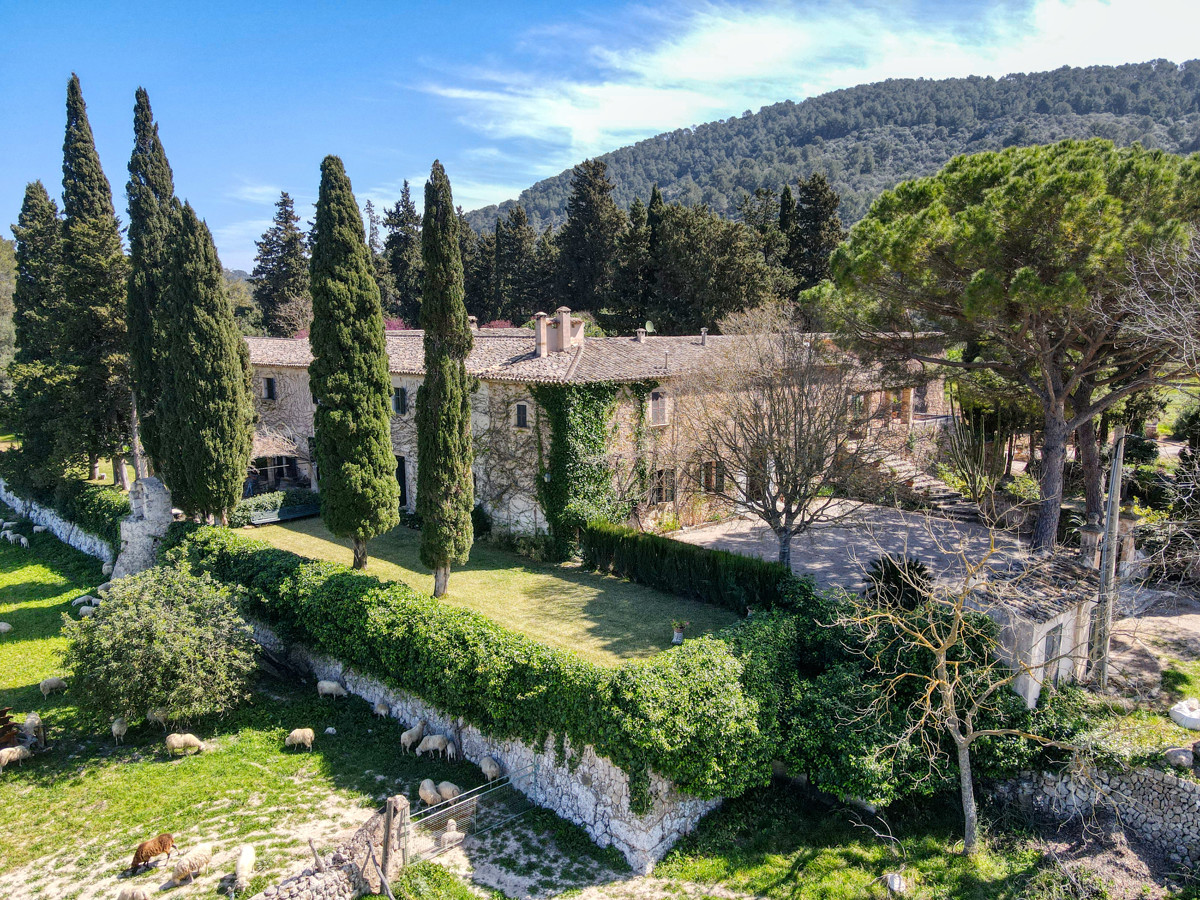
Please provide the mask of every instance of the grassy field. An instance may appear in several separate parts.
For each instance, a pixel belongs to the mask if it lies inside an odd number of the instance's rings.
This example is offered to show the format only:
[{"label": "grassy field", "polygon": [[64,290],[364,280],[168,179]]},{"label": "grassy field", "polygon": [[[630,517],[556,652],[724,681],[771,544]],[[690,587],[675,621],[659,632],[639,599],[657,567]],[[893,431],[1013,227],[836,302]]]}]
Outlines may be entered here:
[{"label": "grassy field", "polygon": [[[452,571],[445,602],[475,610],[506,626],[550,645],[574,651],[598,663],[610,665],[629,659],[648,657],[670,647],[672,619],[690,620],[689,635],[705,634],[735,623],[737,615],[724,609],[675,597],[618,578],[585,572],[572,565],[537,564],[516,555],[484,544],[475,544],[468,564]],[[418,561],[419,533],[401,526],[371,542],[368,572],[383,579],[403,581],[420,591],[432,591],[432,573]],[[317,517],[256,529],[252,536],[307,557],[350,563],[349,542],[332,536]]]}]

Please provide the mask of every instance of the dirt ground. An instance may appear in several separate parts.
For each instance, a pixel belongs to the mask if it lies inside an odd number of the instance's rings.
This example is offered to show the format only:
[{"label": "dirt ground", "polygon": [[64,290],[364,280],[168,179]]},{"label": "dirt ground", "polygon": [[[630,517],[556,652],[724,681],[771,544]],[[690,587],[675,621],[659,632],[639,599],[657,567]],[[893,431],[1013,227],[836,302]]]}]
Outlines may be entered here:
[{"label": "dirt ground", "polygon": [[1168,877],[1172,870],[1171,865],[1157,849],[1146,844],[1130,840],[1123,830],[1111,818],[1089,822],[1085,825],[1076,820],[1059,827],[1045,827],[1040,831],[1045,850],[1056,858],[1067,873],[1076,874],[1082,868],[1106,882],[1109,897],[1113,900],[1162,900],[1172,895]]},{"label": "dirt ground", "polygon": [[1125,682],[1117,685],[1145,696],[1160,688],[1162,673],[1170,657],[1188,660],[1200,659],[1200,600],[1193,595],[1184,594],[1162,600],[1140,615],[1121,619],[1114,626],[1112,645],[1112,670]]}]

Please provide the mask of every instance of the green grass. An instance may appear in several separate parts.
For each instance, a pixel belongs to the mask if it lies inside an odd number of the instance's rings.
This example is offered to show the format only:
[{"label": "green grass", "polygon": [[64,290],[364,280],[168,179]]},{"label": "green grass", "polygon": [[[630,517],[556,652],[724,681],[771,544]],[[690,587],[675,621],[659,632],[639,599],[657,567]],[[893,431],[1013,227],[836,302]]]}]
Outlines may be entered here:
[{"label": "green grass", "polygon": [[1200,660],[1185,661],[1178,659],[1170,659],[1162,674],[1162,687],[1170,695],[1172,702],[1190,698],[1200,698]]},{"label": "green grass", "polygon": [[[467,565],[453,570],[445,602],[480,612],[498,623],[547,644],[574,651],[595,662],[611,666],[625,660],[649,657],[670,647],[672,619],[690,620],[689,637],[719,630],[738,620],[731,611],[666,594],[619,578],[581,571],[577,566],[538,564],[486,544],[476,544]],[[400,527],[371,541],[368,572],[386,580],[400,580],[421,591],[432,591],[432,573],[418,561],[419,533]],[[253,536],[307,557],[350,563],[350,543],[332,536],[317,517],[257,529]]]}]

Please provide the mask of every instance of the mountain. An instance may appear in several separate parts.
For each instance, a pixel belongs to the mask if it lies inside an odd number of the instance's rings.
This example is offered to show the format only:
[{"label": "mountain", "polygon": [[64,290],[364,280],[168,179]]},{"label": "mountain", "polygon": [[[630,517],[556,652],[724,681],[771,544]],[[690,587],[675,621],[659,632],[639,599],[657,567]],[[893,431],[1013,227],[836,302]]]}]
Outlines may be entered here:
[{"label": "mountain", "polygon": [[[665,133],[603,155],[617,202],[626,207],[636,197],[647,200],[656,181],[668,202],[703,203],[731,217],[741,196],[760,187],[779,188],[819,169],[842,196],[841,218],[848,224],[862,217],[877,194],[901,181],[933,173],[954,155],[1073,138],[1104,137],[1122,145],[1136,142],[1174,152],[1200,151],[1200,59],[1178,64],[1159,60],[1140,64],[1059,69],[1049,72],[936,80],[891,80],[828,93],[797,103],[789,101],[762,108],[758,113]],[[571,177],[570,169],[523,190],[518,198],[534,228],[562,225]],[[469,212],[466,219],[478,230],[493,230],[496,218],[515,204],[512,200]]]}]

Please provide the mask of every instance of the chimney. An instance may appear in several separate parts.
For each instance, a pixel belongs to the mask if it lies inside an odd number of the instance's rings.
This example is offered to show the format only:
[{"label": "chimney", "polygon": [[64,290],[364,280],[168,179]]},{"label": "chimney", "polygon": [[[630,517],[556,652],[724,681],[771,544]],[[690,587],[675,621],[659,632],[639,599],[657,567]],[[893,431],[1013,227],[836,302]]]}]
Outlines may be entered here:
[{"label": "chimney", "polygon": [[478,320],[476,316],[470,315],[468,318],[470,327],[472,331],[477,331],[479,326],[478,325]]},{"label": "chimney", "polygon": [[571,336],[571,320],[570,309],[564,305],[556,309],[558,344],[556,349],[560,351],[568,349],[572,345]]},{"label": "chimney", "polygon": [[534,317],[535,319],[535,344],[536,356],[540,358],[548,356],[547,337],[547,314],[543,312],[537,312]]},{"label": "chimney", "polygon": [[701,346],[706,346],[708,332],[708,328],[700,328],[700,342]]},{"label": "chimney", "polygon": [[646,335],[646,328],[637,328],[635,334],[635,340],[639,343],[645,343]]}]

